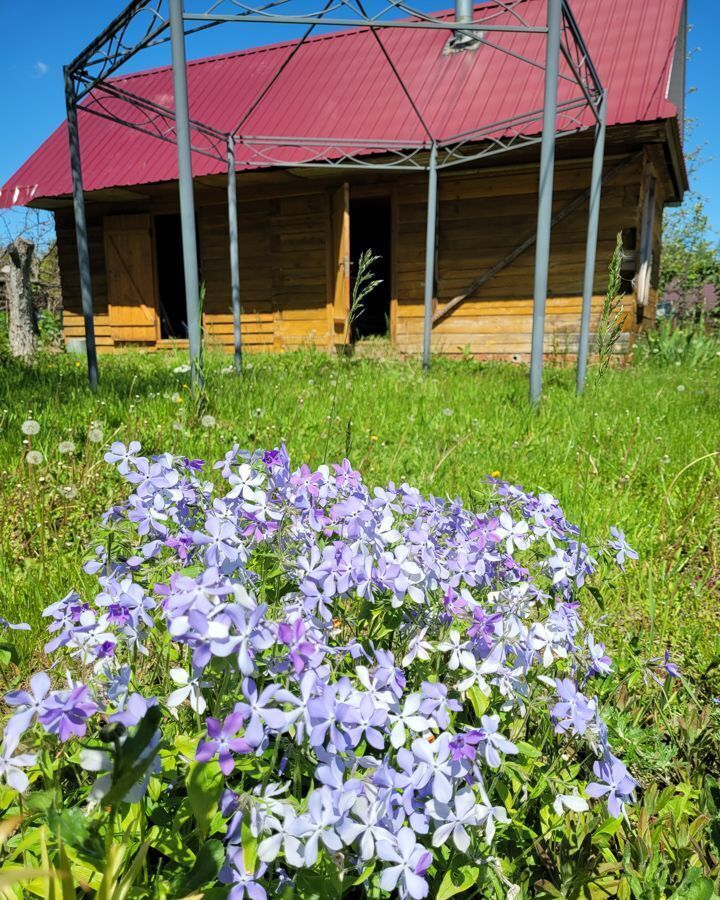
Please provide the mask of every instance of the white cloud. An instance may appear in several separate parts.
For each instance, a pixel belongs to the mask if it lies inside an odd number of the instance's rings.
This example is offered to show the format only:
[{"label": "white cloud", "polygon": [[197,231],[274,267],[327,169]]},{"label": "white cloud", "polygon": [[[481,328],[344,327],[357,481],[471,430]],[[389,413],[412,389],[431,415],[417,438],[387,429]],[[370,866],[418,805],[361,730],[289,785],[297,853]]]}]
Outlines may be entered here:
[{"label": "white cloud", "polygon": [[34,66],[34,77],[39,78],[43,77],[48,71],[49,67],[44,61],[38,60]]}]

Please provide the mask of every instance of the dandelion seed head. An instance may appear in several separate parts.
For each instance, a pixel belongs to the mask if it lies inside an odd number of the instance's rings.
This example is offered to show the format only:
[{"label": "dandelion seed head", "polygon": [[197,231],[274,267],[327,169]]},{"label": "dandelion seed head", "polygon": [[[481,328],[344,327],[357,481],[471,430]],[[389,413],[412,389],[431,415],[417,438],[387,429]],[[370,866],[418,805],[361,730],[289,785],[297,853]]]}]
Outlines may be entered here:
[{"label": "dandelion seed head", "polygon": [[41,465],[44,460],[43,454],[39,451],[35,450],[30,450],[26,456],[26,460],[29,465]]},{"label": "dandelion seed head", "polygon": [[76,449],[76,446],[74,442],[70,440],[62,441],[58,446],[58,452],[61,454],[66,455],[74,453]]},{"label": "dandelion seed head", "polygon": [[208,414],[201,417],[201,425],[205,428],[214,428],[216,425],[216,420],[214,416]]},{"label": "dandelion seed head", "polygon": [[104,434],[102,430],[98,427],[92,427],[88,433],[88,438],[90,442],[95,443],[102,443],[104,439]]},{"label": "dandelion seed head", "polygon": [[27,419],[22,423],[21,428],[22,433],[28,436],[33,436],[38,434],[40,430],[40,423],[33,419]]}]

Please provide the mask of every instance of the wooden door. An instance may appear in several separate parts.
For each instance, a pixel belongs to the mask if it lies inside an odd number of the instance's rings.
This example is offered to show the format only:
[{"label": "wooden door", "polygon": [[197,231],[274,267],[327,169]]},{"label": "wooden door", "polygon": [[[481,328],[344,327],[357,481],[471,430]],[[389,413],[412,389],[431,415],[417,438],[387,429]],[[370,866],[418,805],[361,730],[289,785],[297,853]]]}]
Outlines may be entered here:
[{"label": "wooden door", "polygon": [[158,338],[158,322],[155,283],[153,245],[150,216],[146,214],[108,216],[104,218],[104,236],[110,329],[115,342],[156,342]]},{"label": "wooden door", "polygon": [[332,199],[332,212],[331,216],[332,242],[331,254],[334,340],[336,344],[342,344],[349,340],[350,287],[350,222],[349,199],[349,184],[345,183],[333,192]]}]

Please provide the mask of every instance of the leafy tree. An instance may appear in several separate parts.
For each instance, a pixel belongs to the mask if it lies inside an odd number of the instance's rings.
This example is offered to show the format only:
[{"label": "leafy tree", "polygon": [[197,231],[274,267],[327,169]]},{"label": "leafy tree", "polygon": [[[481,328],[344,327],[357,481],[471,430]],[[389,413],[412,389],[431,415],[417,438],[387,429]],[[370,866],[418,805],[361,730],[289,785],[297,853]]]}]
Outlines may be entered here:
[{"label": "leafy tree", "polygon": [[704,198],[692,192],[679,208],[667,210],[665,214],[661,261],[660,286],[662,292],[670,286],[678,292],[683,300],[691,299],[707,284],[712,284],[720,292],[720,241],[712,229],[706,212]]}]

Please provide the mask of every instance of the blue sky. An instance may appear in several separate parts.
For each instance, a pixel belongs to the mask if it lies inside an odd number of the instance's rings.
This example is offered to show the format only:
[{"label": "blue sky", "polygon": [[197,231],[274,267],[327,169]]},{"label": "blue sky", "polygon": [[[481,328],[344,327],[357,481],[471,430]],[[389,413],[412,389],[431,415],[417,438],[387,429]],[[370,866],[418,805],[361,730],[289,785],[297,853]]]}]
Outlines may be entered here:
[{"label": "blue sky", "polygon": [[[64,115],[62,67],[94,37],[125,5],[124,0],[25,0],[20,8],[15,0],[0,0],[0,81],[4,86],[2,106],[2,135],[0,139],[0,185],[10,176],[62,120]],[[688,65],[688,87],[693,89],[688,99],[688,115],[698,121],[690,143],[704,145],[703,155],[708,159],[698,173],[694,187],[705,197],[712,226],[720,232],[720,117],[717,113],[719,80],[720,28],[720,0],[690,0],[690,21],[693,27],[688,42],[689,48],[695,48]],[[296,32],[277,25],[263,26],[245,24],[241,26],[226,25],[192,37],[188,47],[189,56],[200,56],[295,36]],[[140,58],[140,68],[169,62],[169,47],[165,47],[145,52]]]}]

